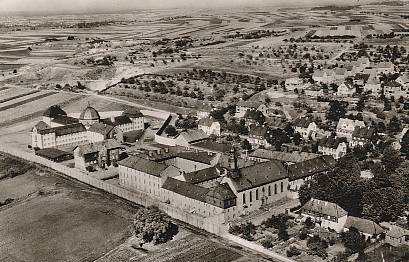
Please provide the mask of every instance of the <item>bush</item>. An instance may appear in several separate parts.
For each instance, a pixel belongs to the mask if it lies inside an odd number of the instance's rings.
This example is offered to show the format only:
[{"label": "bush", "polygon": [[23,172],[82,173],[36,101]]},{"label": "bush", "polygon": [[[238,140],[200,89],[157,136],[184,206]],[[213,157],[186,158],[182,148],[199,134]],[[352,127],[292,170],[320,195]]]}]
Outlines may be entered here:
[{"label": "bush", "polygon": [[286,253],[287,257],[291,257],[300,255],[302,253],[301,250],[300,250],[297,248],[293,246],[291,246],[290,249],[288,249]]},{"label": "bush", "polygon": [[273,242],[271,238],[266,238],[261,241],[261,245],[265,248],[268,249],[273,247]]},{"label": "bush", "polygon": [[117,162],[113,162],[113,167],[118,167],[118,163]]},{"label": "bush", "polygon": [[308,230],[306,228],[302,228],[304,229],[301,229],[299,236],[300,240],[304,240],[307,239],[308,235]]}]

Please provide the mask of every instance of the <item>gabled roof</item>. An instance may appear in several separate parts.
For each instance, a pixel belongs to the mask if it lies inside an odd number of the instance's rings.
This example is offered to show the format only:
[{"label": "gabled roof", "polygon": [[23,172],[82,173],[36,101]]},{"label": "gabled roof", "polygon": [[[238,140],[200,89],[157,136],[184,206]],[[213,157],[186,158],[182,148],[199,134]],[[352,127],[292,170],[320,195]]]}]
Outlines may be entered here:
[{"label": "gabled roof", "polygon": [[214,142],[215,141],[210,140],[206,140],[204,141],[203,141],[192,144],[193,147],[195,147],[206,150],[206,151],[219,152],[223,153],[231,151],[233,147],[231,144]]},{"label": "gabled roof", "polygon": [[137,109],[133,107],[127,109],[121,114],[124,116],[126,116],[130,118],[137,118],[144,117],[144,115]]},{"label": "gabled roof", "polygon": [[50,107],[43,113],[43,116],[53,118],[60,115],[67,115],[65,111],[58,105],[54,105]]},{"label": "gabled roof", "polygon": [[175,179],[171,177],[168,177],[162,186],[162,188],[183,196],[200,201],[206,203],[206,195],[209,191],[209,189],[192,184],[179,180]]},{"label": "gabled roof", "polygon": [[309,125],[315,121],[310,117],[300,117],[296,119],[295,119],[293,123],[296,127],[308,128]]},{"label": "gabled roof", "polygon": [[257,101],[246,101],[242,100],[238,102],[237,105],[238,106],[246,107],[251,108],[257,109],[264,103]]},{"label": "gabled roof", "polygon": [[68,125],[75,124],[79,123],[79,120],[75,118],[63,115],[58,115],[53,118],[52,122],[63,125]]},{"label": "gabled roof", "polygon": [[362,121],[358,120],[354,120],[347,118],[340,118],[338,123],[337,125],[337,129],[342,129],[344,128],[351,129],[352,132],[357,126],[364,127],[365,127],[365,123]]},{"label": "gabled roof", "polygon": [[71,125],[63,126],[62,126],[51,128],[46,129],[38,130],[38,133],[42,134],[46,134],[55,133],[56,136],[60,136],[77,133],[84,132],[86,132],[86,128],[80,123],[79,123]]},{"label": "gabled roof", "polygon": [[396,81],[390,81],[386,83],[383,85],[386,87],[401,87],[402,85]]},{"label": "gabled roof", "polygon": [[383,233],[385,230],[380,226],[376,223],[370,220],[351,216],[348,216],[347,220],[344,227],[347,228],[355,228],[360,232],[372,235],[377,235]]},{"label": "gabled roof", "polygon": [[273,151],[265,149],[257,149],[248,155],[251,157],[273,160],[277,160],[281,162],[290,162],[295,163],[304,161],[309,159],[317,157],[321,155],[311,153],[296,151],[290,152],[292,153],[277,151]]},{"label": "gabled roof", "polygon": [[120,166],[124,166],[144,173],[158,177],[160,177],[163,173],[169,166],[165,164],[143,158],[142,158],[135,156],[131,156],[123,160],[118,163]]},{"label": "gabled roof", "polygon": [[361,127],[357,126],[357,128],[356,126],[352,135],[352,137],[358,138],[371,139],[373,137],[374,133],[374,129],[369,127]]},{"label": "gabled roof", "polygon": [[116,126],[114,126],[99,122],[97,122],[90,127],[88,131],[91,132],[97,133],[101,134],[105,136],[109,134],[115,127]]},{"label": "gabled roof", "polygon": [[335,69],[335,74],[340,76],[344,76],[347,72],[348,71],[344,68],[339,68]]},{"label": "gabled roof", "polygon": [[337,149],[340,143],[345,142],[345,141],[339,138],[327,137],[325,137],[318,141],[319,146],[328,148]]},{"label": "gabled roof", "polygon": [[387,233],[387,235],[393,238],[401,238],[407,236],[409,236],[409,230],[403,228],[395,225],[391,225],[390,228],[390,229]]},{"label": "gabled roof", "polygon": [[335,159],[331,156],[322,156],[311,159],[288,166],[289,180],[292,181],[296,180],[315,175],[316,174],[324,172],[329,171],[335,167],[336,163]]},{"label": "gabled roof", "polygon": [[213,123],[218,122],[218,121],[211,117],[206,117],[208,118],[203,118],[199,120],[198,125],[200,126],[204,126],[211,127]]},{"label": "gabled roof", "polygon": [[250,136],[265,137],[267,130],[267,128],[263,126],[261,126],[251,125],[249,129],[249,134]]},{"label": "gabled roof", "polygon": [[288,173],[282,164],[278,161],[272,160],[273,161],[264,162],[240,169],[238,177],[231,177],[231,180],[237,192],[241,192],[250,189],[258,187],[277,181],[286,179],[288,177]]},{"label": "gabled roof", "polygon": [[212,155],[206,152],[181,152],[176,154],[173,156],[189,160],[196,162],[203,163],[209,165],[211,165],[211,161],[216,157],[216,155]]},{"label": "gabled roof", "polygon": [[206,196],[209,196],[213,198],[217,199],[221,201],[232,200],[230,199],[234,199],[238,198],[236,196],[230,187],[227,183],[222,183],[224,184],[219,184],[216,186],[209,189],[209,191]]},{"label": "gabled roof", "polygon": [[121,148],[121,144],[115,140],[113,139],[107,139],[109,140],[102,141],[100,142],[87,144],[78,146],[79,154],[83,156],[84,155],[92,153],[96,153],[101,151],[105,149],[108,150],[118,149]]},{"label": "gabled roof", "polygon": [[370,78],[367,82],[367,84],[374,85],[380,85],[381,84],[379,80],[376,78]]},{"label": "gabled roof", "polygon": [[408,75],[405,75],[401,76],[398,78],[400,82],[405,83],[403,84],[408,84],[409,82],[409,76]]},{"label": "gabled roof", "polygon": [[42,121],[39,121],[34,127],[38,130],[43,130],[51,128],[49,125]]},{"label": "gabled roof", "polygon": [[316,199],[312,198],[301,208],[301,212],[305,212],[312,213],[315,217],[328,216],[339,218],[347,215],[348,213],[343,208],[336,204],[331,202]]},{"label": "gabled roof", "polygon": [[383,68],[387,69],[385,68],[390,68],[394,67],[394,64],[391,62],[380,62],[377,67],[379,68]]},{"label": "gabled roof", "polygon": [[130,124],[132,123],[131,119],[127,116],[126,115],[122,115],[113,118],[113,122],[111,118],[107,118],[100,121],[108,125],[114,126],[118,126],[123,125]]},{"label": "gabled roof", "polygon": [[368,74],[357,73],[356,75],[355,73],[354,79],[357,80],[362,80],[367,81],[369,79],[370,75]]},{"label": "gabled roof", "polygon": [[351,90],[356,88],[354,87],[353,83],[347,82],[346,81],[342,83],[344,84],[342,85],[345,85],[347,89]]},{"label": "gabled roof", "polygon": [[192,143],[207,139],[208,137],[205,132],[204,132],[201,130],[189,130],[181,132],[178,136],[178,138],[180,137],[184,139],[189,143]]},{"label": "gabled roof", "polygon": [[46,158],[53,159],[70,155],[72,155],[72,153],[67,153],[69,152],[64,151],[54,148],[45,148],[36,151],[35,154]]},{"label": "gabled roof", "polygon": [[207,181],[212,180],[219,178],[220,178],[220,176],[219,172],[216,167],[212,167],[204,169],[194,172],[182,174],[186,182],[193,184],[197,184],[202,183]]}]

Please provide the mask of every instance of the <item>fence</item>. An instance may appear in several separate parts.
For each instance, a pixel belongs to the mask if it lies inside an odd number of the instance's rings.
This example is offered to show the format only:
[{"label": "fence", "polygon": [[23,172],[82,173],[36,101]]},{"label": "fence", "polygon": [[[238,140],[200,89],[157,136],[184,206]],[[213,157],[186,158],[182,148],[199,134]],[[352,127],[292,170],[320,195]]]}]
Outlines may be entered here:
[{"label": "fence", "polygon": [[220,234],[224,232],[224,228],[221,224],[223,223],[222,218],[218,216],[205,218],[185,211],[177,207],[169,205],[149,196],[145,193],[126,189],[120,186],[114,185],[90,176],[80,171],[49,160],[30,153],[2,146],[0,146],[0,151],[4,152],[17,157],[36,163],[43,165],[59,172],[69,177],[94,187],[105,191],[132,202],[146,207],[153,205],[157,206],[171,217],[182,221],[215,234]]}]

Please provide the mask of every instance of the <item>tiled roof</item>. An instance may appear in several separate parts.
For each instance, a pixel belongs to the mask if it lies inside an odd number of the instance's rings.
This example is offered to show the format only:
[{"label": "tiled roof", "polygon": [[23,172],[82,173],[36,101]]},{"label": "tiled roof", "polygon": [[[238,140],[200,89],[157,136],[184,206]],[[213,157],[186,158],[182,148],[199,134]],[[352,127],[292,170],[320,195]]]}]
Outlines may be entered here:
[{"label": "tiled roof", "polygon": [[178,137],[182,137],[189,143],[191,143],[207,139],[208,137],[205,132],[204,132],[201,130],[188,130],[180,133]]},{"label": "tiled roof", "polygon": [[339,138],[325,137],[318,141],[319,146],[328,148],[337,149],[340,143],[345,142],[345,141]]},{"label": "tiled roof", "polygon": [[370,75],[368,74],[357,73],[354,77],[355,80],[362,80],[367,81],[369,79]]},{"label": "tiled roof", "polygon": [[385,82],[384,86],[391,87],[399,87],[403,86],[399,83],[395,81],[390,81],[386,83]]},{"label": "tiled roof", "polygon": [[263,126],[261,126],[251,125],[249,129],[249,134],[250,136],[265,137],[267,130],[267,128]]},{"label": "tiled roof", "polygon": [[300,179],[307,177],[330,170],[334,168],[336,164],[336,162],[332,156],[322,156],[311,159],[288,166],[289,180],[292,181]]},{"label": "tiled roof", "polygon": [[68,125],[80,123],[78,119],[63,115],[58,115],[53,118],[52,122],[63,125]]},{"label": "tiled roof", "polygon": [[[231,165],[231,161],[232,161],[230,156],[226,154],[222,154],[219,159],[218,164],[217,162],[217,167],[229,169],[231,168],[230,163]],[[257,163],[257,162],[251,160],[240,158],[237,159],[237,164],[239,168],[242,168],[251,166]]]},{"label": "tiled roof", "polygon": [[198,125],[200,126],[204,126],[211,127],[214,122],[217,122],[214,118],[210,117],[206,117],[208,118],[203,118],[199,120]]},{"label": "tiled roof", "polygon": [[86,128],[80,123],[64,126],[62,126],[51,128],[40,130],[37,132],[41,134],[46,134],[55,133],[56,136],[60,136],[77,133],[84,132],[86,132]]},{"label": "tiled roof", "polygon": [[369,127],[361,127],[357,126],[357,128],[356,126],[352,135],[352,137],[358,138],[371,139],[374,134],[374,129]]},{"label": "tiled roof", "polygon": [[362,121],[357,120],[353,120],[346,118],[341,118],[338,123],[337,125],[337,129],[343,129],[348,128],[346,129],[351,129],[351,133],[353,131],[356,126],[365,127],[365,123]]},{"label": "tiled roof", "polygon": [[370,78],[367,82],[367,84],[374,85],[380,85],[380,81],[376,78]]},{"label": "tiled roof", "polygon": [[240,192],[267,184],[277,181],[285,179],[288,177],[288,173],[282,164],[278,161],[273,160],[268,162],[264,162],[240,169],[240,175],[236,178],[231,177],[233,184],[238,192]]},{"label": "tiled roof", "polygon": [[222,201],[234,199],[238,198],[236,196],[230,187],[227,183],[222,183],[224,184],[218,184],[217,186],[210,188],[208,194],[207,192],[207,196],[210,196],[219,200]]},{"label": "tiled roof", "polygon": [[168,177],[162,186],[162,188],[183,196],[200,201],[201,202],[205,202],[206,204],[206,195],[209,191],[209,189],[192,184],[182,181],[169,177]]},{"label": "tiled roof", "polygon": [[242,100],[238,102],[237,105],[238,106],[246,107],[250,108],[254,108],[256,109],[264,103],[257,101],[246,101]]},{"label": "tiled roof", "polygon": [[345,216],[348,214],[343,208],[336,204],[331,202],[316,199],[312,198],[301,208],[301,212],[306,212],[306,211],[314,214],[314,216],[330,216],[338,218]]},{"label": "tiled roof", "polygon": [[310,117],[300,117],[296,119],[295,119],[293,124],[297,127],[308,128],[309,125],[315,121]]},{"label": "tiled roof", "polygon": [[113,122],[111,118],[109,118],[103,119],[102,122],[108,125],[117,126],[128,124],[130,124],[132,123],[131,119],[127,116],[126,115],[122,115],[120,116],[114,117]]},{"label": "tiled roof", "polygon": [[391,62],[381,62],[378,64],[378,68],[390,68],[394,67],[394,64]]},{"label": "tiled roof", "polygon": [[114,149],[118,149],[121,148],[121,144],[115,140],[113,139],[107,139],[109,140],[102,141],[100,142],[87,144],[78,146],[80,156],[81,155],[85,155],[87,154],[99,152],[103,150],[104,149],[110,150]]},{"label": "tiled roof", "polygon": [[205,152],[182,152],[175,155],[173,156],[189,160],[196,162],[198,162],[210,165],[212,160],[217,156],[213,155],[208,154],[210,153]]},{"label": "tiled roof", "polygon": [[35,154],[37,155],[51,159],[55,159],[56,158],[65,156],[70,155],[72,155],[72,153],[67,153],[69,152],[64,151],[54,148],[44,148],[46,149],[41,149],[36,151]]},{"label": "tiled roof", "polygon": [[409,230],[407,230],[401,227],[395,225],[391,225],[390,228],[390,229],[387,233],[388,236],[395,238],[401,238],[407,236],[409,236]]},{"label": "tiled roof", "polygon": [[338,75],[342,76],[346,74],[347,70],[344,68],[339,68],[335,69],[335,74]]},{"label": "tiled roof", "polygon": [[252,157],[265,159],[276,160],[283,162],[290,162],[295,163],[304,161],[309,159],[318,157],[320,155],[311,153],[296,151],[290,152],[292,153],[277,151],[273,151],[265,149],[257,149],[248,156]]},{"label": "tiled roof", "polygon": [[225,153],[225,152],[229,152],[232,150],[233,146],[230,144],[221,143],[215,142],[211,140],[206,140],[196,143],[192,144],[193,147],[201,148],[205,150],[220,152]]},{"label": "tiled roof", "polygon": [[144,173],[158,177],[161,177],[162,173],[168,168],[168,165],[135,156],[131,156],[123,160],[118,163],[120,166],[124,166]]},{"label": "tiled roof", "polygon": [[127,109],[121,114],[124,116],[126,116],[130,118],[139,118],[145,116],[137,109],[132,107]]},{"label": "tiled roof", "polygon": [[43,130],[51,128],[49,125],[42,121],[39,121],[34,127],[38,130]]},{"label": "tiled roof", "polygon": [[204,182],[215,179],[220,178],[220,175],[216,167],[212,167],[204,169],[198,171],[184,174],[183,177],[184,177],[186,182],[193,184],[203,183]]},{"label": "tiled roof", "polygon": [[88,131],[91,132],[97,133],[101,134],[105,136],[111,132],[115,127],[114,126],[99,122],[97,122],[90,127]]},{"label": "tiled roof", "polygon": [[59,115],[67,115],[65,111],[59,106],[58,105],[54,105],[50,107],[43,113],[43,117],[44,116],[48,117],[53,118]]},{"label": "tiled roof", "polygon": [[349,229],[353,227],[360,231],[360,232],[372,235],[377,235],[384,232],[385,230],[376,223],[370,220],[351,216],[348,216],[347,220],[344,227]]}]

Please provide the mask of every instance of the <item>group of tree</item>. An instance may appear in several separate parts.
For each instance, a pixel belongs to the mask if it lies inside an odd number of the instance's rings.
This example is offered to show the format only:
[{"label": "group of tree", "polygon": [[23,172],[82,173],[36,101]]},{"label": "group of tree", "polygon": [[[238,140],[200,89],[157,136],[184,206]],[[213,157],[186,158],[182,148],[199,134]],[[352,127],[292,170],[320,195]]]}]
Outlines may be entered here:
[{"label": "group of tree", "polygon": [[178,226],[171,221],[170,217],[161,211],[156,207],[150,206],[152,207],[138,209],[135,215],[133,222],[133,231],[135,235],[141,240],[141,246],[145,243],[153,242],[155,244],[165,243],[173,238],[178,232]]}]

